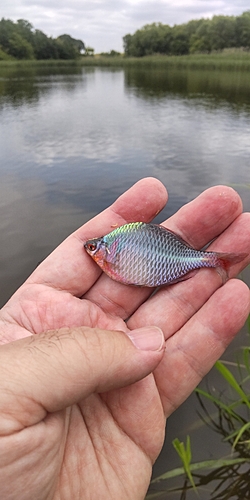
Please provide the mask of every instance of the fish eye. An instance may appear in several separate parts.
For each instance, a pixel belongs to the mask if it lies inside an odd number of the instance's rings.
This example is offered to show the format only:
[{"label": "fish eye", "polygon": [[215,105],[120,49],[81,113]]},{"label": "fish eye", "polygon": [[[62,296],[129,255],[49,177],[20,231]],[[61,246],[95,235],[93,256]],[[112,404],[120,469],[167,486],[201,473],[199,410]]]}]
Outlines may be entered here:
[{"label": "fish eye", "polygon": [[91,250],[89,251],[94,252],[96,250],[97,246],[97,244],[92,242],[90,243],[88,243],[87,246],[88,250]]}]

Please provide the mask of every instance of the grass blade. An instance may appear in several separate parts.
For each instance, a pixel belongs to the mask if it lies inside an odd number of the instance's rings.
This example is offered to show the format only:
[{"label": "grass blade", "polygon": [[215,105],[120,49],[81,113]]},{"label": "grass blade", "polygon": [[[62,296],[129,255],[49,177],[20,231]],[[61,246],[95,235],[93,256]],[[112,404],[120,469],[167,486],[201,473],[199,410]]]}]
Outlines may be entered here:
[{"label": "grass blade", "polygon": [[[227,405],[207,392],[199,388],[197,388],[196,387],[195,392],[205,397],[211,401],[217,406],[223,410],[238,421],[242,422],[242,420],[240,416],[234,411],[231,409],[230,405]],[[235,406],[237,406],[239,405],[241,401],[240,402],[236,402],[232,404]]]},{"label": "grass blade", "polygon": [[248,398],[246,394],[240,386],[233,375],[230,371],[221,361],[216,361],[215,366],[224,378],[230,385],[240,396],[242,400],[247,406],[250,410],[250,404]]},{"label": "grass blade", "polygon": [[250,428],[250,422],[247,422],[246,424],[242,426],[240,430],[238,432],[236,438],[233,443],[233,448],[235,448],[241,437],[244,433],[246,431]]},{"label": "grass blade", "polygon": [[[212,469],[210,470],[217,469],[223,467],[246,463],[250,463],[250,459],[244,458],[223,458],[216,460],[208,460],[196,463],[190,464],[190,470],[192,473],[197,471],[201,469]],[[163,480],[169,479],[183,475],[186,473],[184,467],[179,467],[165,473],[152,480],[151,484],[157,483]]]},{"label": "grass blade", "polygon": [[192,456],[191,449],[191,444],[190,437],[188,434],[186,444],[186,449],[183,442],[180,442],[178,438],[174,439],[172,443],[174,447],[182,461],[185,472],[193,488],[196,489],[196,487],[190,468],[190,464]]}]

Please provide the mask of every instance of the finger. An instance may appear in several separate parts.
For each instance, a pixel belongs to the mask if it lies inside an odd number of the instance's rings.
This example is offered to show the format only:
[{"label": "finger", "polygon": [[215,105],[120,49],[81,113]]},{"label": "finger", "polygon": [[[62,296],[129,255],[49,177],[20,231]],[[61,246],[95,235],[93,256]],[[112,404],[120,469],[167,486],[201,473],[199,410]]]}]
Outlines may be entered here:
[{"label": "finger", "polygon": [[[203,269],[198,271],[196,275],[186,281],[178,283],[169,287],[164,287],[137,310],[128,322],[128,327],[134,329],[149,324],[154,324],[163,329],[166,338],[170,337],[186,323],[190,317],[196,313],[208,299],[215,290],[222,285],[221,276],[213,269]],[[240,215],[220,236],[210,247],[216,251],[240,253],[247,253],[248,257],[238,264],[231,267],[229,271],[229,278],[235,277],[250,261],[250,214],[244,214]]]},{"label": "finger", "polygon": [[[216,186],[205,191],[197,198],[185,206],[163,224],[170,229],[174,230],[188,242],[197,248],[201,248],[223,231],[235,220],[242,210],[242,203],[238,194],[232,189],[228,187]],[[107,313],[120,315],[124,319],[129,317],[145,300],[152,293],[151,289],[143,288],[129,287],[129,293],[127,293],[127,287],[119,283],[115,283],[109,278],[103,274],[88,293],[85,298],[97,303]],[[160,320],[161,314],[158,319]]]},{"label": "finger", "polygon": [[131,221],[143,221],[147,222],[152,220],[166,204],[167,198],[166,190],[162,183],[156,179],[152,178],[145,178],[138,182],[122,195],[107,209],[84,225],[71,235],[38,267],[27,281],[27,283],[36,283],[45,284],[61,290],[67,291],[76,296],[82,296],[97,279],[100,275],[101,271],[98,267],[86,253],[83,247],[84,242],[88,239],[106,234],[112,230],[112,226],[119,226]]},{"label": "finger", "polygon": [[225,286],[217,290],[199,312],[188,321],[182,329],[167,341],[165,355],[160,365],[154,373],[155,379],[162,398],[163,405],[167,416],[184,401],[221,355],[243,325],[249,313],[250,303],[250,296],[248,287],[242,282],[238,280],[230,280]]},{"label": "finger", "polygon": [[92,393],[98,393],[125,386],[140,380],[150,373],[162,359],[164,340],[162,332],[155,327],[134,331],[129,333],[131,340],[123,332],[93,329],[82,327],[74,330],[64,329],[53,331],[19,340],[0,347],[0,390],[1,394],[0,405],[0,435],[6,435],[38,422],[45,417],[47,412],[54,412],[65,408],[84,399]]},{"label": "finger", "polygon": [[184,206],[174,215],[164,222],[164,225],[177,233],[188,243],[195,248],[201,248],[222,233],[242,212],[242,202],[240,197],[235,190],[227,186],[216,186],[208,189],[191,202]]}]

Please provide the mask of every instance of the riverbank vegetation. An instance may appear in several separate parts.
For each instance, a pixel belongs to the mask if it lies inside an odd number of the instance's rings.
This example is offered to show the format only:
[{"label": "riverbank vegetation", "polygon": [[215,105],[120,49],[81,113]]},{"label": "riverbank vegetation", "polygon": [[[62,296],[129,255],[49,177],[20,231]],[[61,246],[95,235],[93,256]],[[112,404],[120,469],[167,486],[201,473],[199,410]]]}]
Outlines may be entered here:
[{"label": "riverbank vegetation", "polygon": [[67,65],[101,66],[114,67],[133,67],[171,69],[171,68],[188,69],[239,71],[250,71],[250,10],[239,16],[215,16],[211,19],[192,20],[188,23],[171,27],[160,23],[153,23],[138,30],[132,35],[125,35],[123,39],[124,43],[124,55],[112,49],[108,54],[104,52],[98,55],[94,55],[94,49],[85,46],[83,40],[77,40],[65,34],[55,38],[49,37],[41,31],[34,28],[28,21],[20,19],[16,22],[0,19],[0,68],[18,66],[55,66],[59,67]]},{"label": "riverbank vegetation", "polygon": [[32,24],[25,20],[20,19],[16,22],[2,18],[0,21],[0,60],[6,61],[9,60],[32,60],[61,59],[65,60],[79,58],[81,54],[92,55],[94,50],[85,46],[83,41],[72,38],[70,35],[64,34],[56,38],[49,37],[40,30],[33,28]]},{"label": "riverbank vegetation", "polygon": [[[250,49],[250,9],[239,16],[215,16],[211,19],[204,19],[192,20],[184,24],[171,26],[160,23],[154,23],[146,25],[132,34],[128,34],[123,37],[124,49],[124,55],[112,49],[107,53],[103,52],[94,58],[94,49],[86,46],[82,40],[73,39],[70,35],[64,34],[56,38],[49,37],[40,30],[33,28],[32,24],[25,20],[20,19],[16,22],[2,18],[0,22],[0,61],[27,60],[81,60],[81,64],[108,65],[134,64],[134,57],[138,65],[138,58],[144,59],[146,64],[162,64],[196,65],[200,66],[202,60],[205,65],[217,65],[218,57],[217,52],[230,51],[230,63],[235,65],[238,55],[237,50],[241,52],[240,63],[248,64]],[[222,53],[224,58],[220,57],[220,63],[228,65],[229,54]],[[196,57],[186,59],[182,58],[187,55]],[[204,55],[212,55],[209,59]],[[165,59],[158,58],[165,55]],[[178,60],[173,58],[178,56]],[[247,54],[243,54],[244,50]]]},{"label": "riverbank vegetation", "polygon": [[58,59],[36,60],[19,60],[15,59],[7,60],[0,60],[0,71],[8,69],[21,68],[26,69],[31,68],[35,69],[44,68],[65,68],[68,66],[86,67],[90,66],[109,67],[126,67],[146,69],[152,68],[164,70],[177,69],[231,71],[250,71],[250,53],[239,49],[231,49],[218,52],[213,52],[210,54],[194,54],[179,56],[173,56],[159,55],[145,56],[140,58],[116,56],[112,57],[106,55],[102,55],[91,57],[82,57],[74,59]]},{"label": "riverbank vegetation", "polygon": [[150,67],[153,68],[169,69],[173,68],[186,69],[229,70],[235,70],[250,71],[250,51],[245,51],[241,49],[226,49],[223,51],[213,52],[209,54],[194,54],[178,56],[159,55],[152,55],[141,57],[107,57],[97,56],[93,58],[86,58],[82,59],[81,64],[91,66],[116,66],[144,68]]},{"label": "riverbank vegetation", "polygon": [[235,48],[241,48],[250,49],[250,9],[239,16],[225,16],[219,15],[215,16],[211,19],[205,19],[193,20],[184,24],[171,26],[160,23],[149,24],[138,30],[133,35],[128,34],[123,37],[124,47],[124,52],[126,56],[139,57],[156,54],[175,55],[185,55],[199,52],[204,53],[210,53],[213,51],[220,51],[224,49]]}]

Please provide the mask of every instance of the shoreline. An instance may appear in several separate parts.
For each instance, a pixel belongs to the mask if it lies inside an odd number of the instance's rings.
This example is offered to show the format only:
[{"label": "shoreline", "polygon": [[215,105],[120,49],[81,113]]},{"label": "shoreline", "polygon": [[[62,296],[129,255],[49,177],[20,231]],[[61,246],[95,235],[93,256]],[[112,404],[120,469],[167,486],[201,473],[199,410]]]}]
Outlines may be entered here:
[{"label": "shoreline", "polygon": [[65,67],[70,66],[83,67],[87,66],[106,67],[141,67],[139,68],[155,67],[159,69],[196,69],[219,70],[231,70],[250,71],[250,51],[236,50],[226,51],[208,54],[195,54],[175,56],[159,55],[153,55],[141,57],[126,57],[122,55],[118,56],[101,56],[101,55],[82,57],[78,59],[68,60],[63,59],[29,60],[0,60],[0,68],[10,68],[17,67],[22,68],[31,67]]}]

